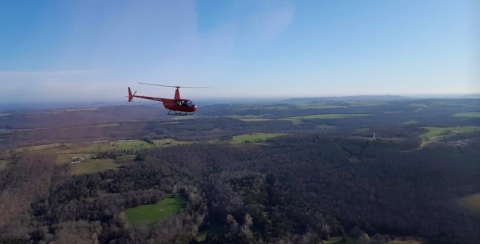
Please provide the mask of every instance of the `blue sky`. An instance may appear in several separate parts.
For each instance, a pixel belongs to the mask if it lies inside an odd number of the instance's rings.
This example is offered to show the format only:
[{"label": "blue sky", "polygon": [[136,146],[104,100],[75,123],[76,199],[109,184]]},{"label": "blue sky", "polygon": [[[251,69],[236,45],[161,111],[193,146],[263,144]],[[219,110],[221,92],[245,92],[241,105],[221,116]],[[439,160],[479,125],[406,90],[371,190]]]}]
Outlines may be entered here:
[{"label": "blue sky", "polygon": [[0,0],[0,103],[87,101],[119,101],[125,99],[126,87],[130,86],[141,94],[166,97],[173,97],[173,89],[139,86],[138,82],[191,86],[211,86],[210,90],[183,90],[181,94],[188,98],[225,97],[287,97],[386,94],[480,93],[479,66],[479,4],[474,0],[333,0],[291,1],[287,0],[265,1],[252,0],[192,1],[96,1],[92,0],[72,1]]}]

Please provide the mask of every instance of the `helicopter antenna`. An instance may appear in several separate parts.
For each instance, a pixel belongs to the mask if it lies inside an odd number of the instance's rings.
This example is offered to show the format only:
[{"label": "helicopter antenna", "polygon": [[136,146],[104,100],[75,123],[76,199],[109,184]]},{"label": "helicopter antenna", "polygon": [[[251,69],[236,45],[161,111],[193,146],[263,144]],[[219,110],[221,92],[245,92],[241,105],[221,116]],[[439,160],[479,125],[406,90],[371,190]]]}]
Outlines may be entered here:
[{"label": "helicopter antenna", "polygon": [[141,83],[137,83],[143,85],[159,86],[164,87],[179,88],[211,88],[209,87],[189,87],[177,86],[163,85],[157,84]]}]

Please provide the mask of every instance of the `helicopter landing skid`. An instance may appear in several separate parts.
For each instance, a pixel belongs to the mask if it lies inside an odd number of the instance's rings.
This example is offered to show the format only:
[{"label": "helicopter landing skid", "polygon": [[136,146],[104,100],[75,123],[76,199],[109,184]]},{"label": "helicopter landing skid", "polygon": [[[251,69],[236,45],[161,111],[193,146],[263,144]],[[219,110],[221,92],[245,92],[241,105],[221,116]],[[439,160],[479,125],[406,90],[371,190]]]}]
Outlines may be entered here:
[{"label": "helicopter landing skid", "polygon": [[193,111],[192,113],[191,113],[179,111],[175,111],[169,110],[168,114],[167,115],[177,116],[181,116],[194,115]]}]

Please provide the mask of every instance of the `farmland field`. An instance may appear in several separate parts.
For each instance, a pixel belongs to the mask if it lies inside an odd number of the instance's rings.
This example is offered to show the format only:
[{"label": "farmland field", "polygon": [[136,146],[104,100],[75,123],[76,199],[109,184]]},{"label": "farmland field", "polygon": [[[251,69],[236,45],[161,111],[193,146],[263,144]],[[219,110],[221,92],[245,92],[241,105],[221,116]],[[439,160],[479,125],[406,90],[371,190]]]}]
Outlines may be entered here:
[{"label": "farmland field", "polygon": [[419,136],[423,139],[428,139],[449,134],[450,133],[469,133],[477,131],[480,131],[480,127],[466,126],[459,126],[455,127],[421,127],[430,131]]},{"label": "farmland field", "polygon": [[480,112],[468,112],[464,113],[456,113],[451,116],[455,117],[463,117],[476,118],[480,118]]},{"label": "farmland field", "polygon": [[12,162],[9,160],[1,160],[0,163],[0,170],[6,169],[7,167],[11,165]]},{"label": "farmland field", "polygon": [[463,207],[476,213],[480,214],[480,193],[478,194],[476,194],[460,199],[459,204]]},{"label": "farmland field", "polygon": [[134,224],[140,221],[146,221],[150,224],[154,224],[161,219],[166,218],[176,213],[180,212],[180,210],[186,207],[188,201],[186,197],[178,194],[174,196],[171,194],[167,194],[165,198],[161,201],[155,204],[138,206],[138,207],[125,210],[129,225]]},{"label": "farmland field", "polygon": [[232,140],[235,143],[246,143],[244,142],[257,143],[262,142],[275,137],[286,135],[287,134],[281,133],[256,133],[254,134],[249,134],[234,136]]},{"label": "farmland field", "polygon": [[168,138],[164,139],[158,140],[153,140],[154,144],[157,146],[163,147],[168,146],[178,145],[187,144],[191,144],[194,142],[190,141],[178,141],[174,139]]},{"label": "farmland field", "polygon": [[292,119],[308,120],[309,119],[339,119],[355,117],[364,117],[372,115],[370,114],[321,114],[317,115],[309,115],[303,116],[289,117]]},{"label": "farmland field", "polygon": [[108,123],[104,124],[94,125],[97,127],[116,127],[121,125],[118,123]]},{"label": "farmland field", "polygon": [[275,119],[263,119],[259,118],[257,119],[240,119],[241,121],[248,122],[263,122],[268,121],[272,121]]},{"label": "farmland field", "polygon": [[71,168],[70,172],[74,175],[78,175],[88,173],[93,173],[102,172],[111,169],[117,169],[119,166],[114,160],[110,159],[101,159],[93,160],[95,159],[91,159],[80,163],[72,164],[71,163]]},{"label": "farmland field", "polygon": [[405,125],[409,125],[416,124],[419,122],[416,120],[412,120],[404,122],[401,124]]}]

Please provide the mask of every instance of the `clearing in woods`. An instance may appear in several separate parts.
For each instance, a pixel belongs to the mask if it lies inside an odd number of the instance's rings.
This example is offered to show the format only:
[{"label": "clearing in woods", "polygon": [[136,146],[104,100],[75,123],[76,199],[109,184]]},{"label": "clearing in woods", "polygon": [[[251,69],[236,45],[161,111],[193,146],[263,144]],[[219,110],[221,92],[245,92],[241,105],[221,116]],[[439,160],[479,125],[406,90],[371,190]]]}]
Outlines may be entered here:
[{"label": "clearing in woods", "polygon": [[150,224],[155,224],[159,220],[170,216],[176,213],[180,212],[180,210],[186,207],[188,200],[186,196],[177,193],[174,197],[172,194],[167,194],[163,200],[151,205],[142,205],[134,208],[130,208],[125,211],[129,225],[135,224],[140,221],[146,221]]},{"label": "clearing in woods", "polygon": [[451,116],[455,117],[463,117],[476,118],[480,118],[480,112],[467,112],[463,113],[456,113]]},{"label": "clearing in woods", "polygon": [[282,133],[256,133],[252,134],[247,134],[235,136],[231,140],[235,143],[260,143],[268,140],[269,139],[280,136],[286,135],[288,134]]},{"label": "clearing in woods", "polygon": [[480,193],[476,194],[474,194],[460,199],[459,202],[460,206],[478,214],[480,214]]},{"label": "clearing in woods", "polygon": [[318,115],[312,115],[300,116],[290,117],[288,118],[295,119],[305,120],[312,119],[341,119],[355,117],[364,117],[372,115],[370,114],[320,114]]},{"label": "clearing in woods", "polygon": [[0,170],[6,169],[6,168],[12,164],[12,161],[8,160],[1,160],[0,163]]},{"label": "clearing in woods", "polygon": [[453,133],[470,133],[478,131],[480,131],[480,127],[468,126],[459,126],[455,127],[421,127],[428,130],[428,132],[421,135],[420,134],[420,138],[426,140],[437,137],[442,136],[447,136]]},{"label": "clearing in woods", "polygon": [[115,163],[115,160],[111,159],[88,159],[79,163],[75,163],[71,164],[70,172],[74,175],[78,175],[88,173],[96,173],[105,171],[111,169],[119,169],[117,168],[121,166],[119,164]]}]

